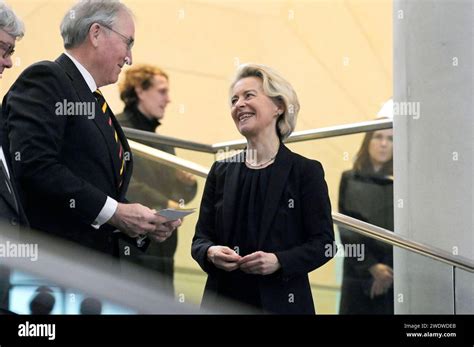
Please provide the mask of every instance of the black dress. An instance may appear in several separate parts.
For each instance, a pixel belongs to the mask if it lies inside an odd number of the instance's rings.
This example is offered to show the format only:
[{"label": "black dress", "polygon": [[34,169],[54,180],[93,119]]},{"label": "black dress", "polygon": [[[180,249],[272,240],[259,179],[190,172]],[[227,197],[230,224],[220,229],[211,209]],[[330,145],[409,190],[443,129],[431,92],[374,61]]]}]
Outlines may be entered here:
[{"label": "black dress", "polygon": [[[240,196],[237,197],[237,212],[234,214],[235,218],[230,224],[234,226],[232,229],[232,235],[228,246],[236,251],[239,255],[244,256],[257,251],[257,243],[260,223],[264,208],[265,197],[273,164],[262,169],[250,169],[243,163],[239,176]],[[259,279],[260,275],[247,274],[239,269],[228,273],[223,280],[220,294],[228,298],[247,305],[258,310],[262,309],[259,286]]]}]

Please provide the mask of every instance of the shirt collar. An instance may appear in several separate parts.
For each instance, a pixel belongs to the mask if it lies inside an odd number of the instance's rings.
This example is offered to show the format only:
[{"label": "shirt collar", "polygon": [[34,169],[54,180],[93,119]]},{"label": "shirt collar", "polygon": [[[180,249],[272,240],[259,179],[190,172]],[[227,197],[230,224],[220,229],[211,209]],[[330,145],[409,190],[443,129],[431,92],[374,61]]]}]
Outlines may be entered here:
[{"label": "shirt collar", "polygon": [[64,53],[70,58],[77,68],[86,82],[91,91],[91,92],[95,92],[98,89],[96,83],[94,79],[88,70],[77,60],[70,54],[67,52]]}]

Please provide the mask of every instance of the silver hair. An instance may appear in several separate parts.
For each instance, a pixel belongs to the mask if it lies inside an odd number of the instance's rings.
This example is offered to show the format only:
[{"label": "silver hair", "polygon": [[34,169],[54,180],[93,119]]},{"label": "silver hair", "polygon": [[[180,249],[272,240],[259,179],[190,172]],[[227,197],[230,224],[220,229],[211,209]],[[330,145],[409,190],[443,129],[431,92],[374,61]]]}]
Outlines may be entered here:
[{"label": "silver hair", "polygon": [[21,39],[24,35],[25,29],[23,22],[18,18],[11,8],[7,6],[4,2],[0,2],[0,29],[6,32],[10,35],[15,38]]},{"label": "silver hair", "polygon": [[89,32],[91,26],[95,23],[102,24],[109,27],[112,27],[116,20],[118,15],[121,11],[125,11],[131,15],[132,15],[131,10],[119,0],[81,0],[70,9],[65,15],[61,23],[60,28],[61,34],[63,38],[64,46],[67,49],[76,47],[84,42]]},{"label": "silver hair", "polygon": [[232,92],[235,85],[241,79],[249,77],[256,77],[261,79],[264,93],[273,100],[275,104],[284,106],[284,112],[278,116],[276,131],[281,141],[284,141],[293,131],[296,125],[297,117],[300,107],[297,95],[291,84],[285,79],[275,70],[265,65],[249,63],[250,64],[243,64],[239,66],[230,87],[230,99],[232,96]]}]

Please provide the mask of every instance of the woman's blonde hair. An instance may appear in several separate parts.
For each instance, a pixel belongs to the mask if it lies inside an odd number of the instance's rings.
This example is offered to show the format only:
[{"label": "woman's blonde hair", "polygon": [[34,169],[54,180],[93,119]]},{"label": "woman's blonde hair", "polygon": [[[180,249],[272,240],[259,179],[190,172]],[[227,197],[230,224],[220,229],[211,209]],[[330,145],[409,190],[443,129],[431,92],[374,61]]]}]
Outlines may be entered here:
[{"label": "woman's blonde hair", "polygon": [[268,66],[250,63],[248,64],[243,64],[239,66],[230,88],[230,99],[232,96],[233,88],[238,81],[244,78],[251,77],[255,77],[261,79],[264,93],[274,101],[278,106],[284,106],[284,111],[279,117],[277,121],[276,131],[281,141],[285,140],[293,131],[296,125],[297,117],[300,107],[297,95],[290,83],[286,80],[277,72]]}]

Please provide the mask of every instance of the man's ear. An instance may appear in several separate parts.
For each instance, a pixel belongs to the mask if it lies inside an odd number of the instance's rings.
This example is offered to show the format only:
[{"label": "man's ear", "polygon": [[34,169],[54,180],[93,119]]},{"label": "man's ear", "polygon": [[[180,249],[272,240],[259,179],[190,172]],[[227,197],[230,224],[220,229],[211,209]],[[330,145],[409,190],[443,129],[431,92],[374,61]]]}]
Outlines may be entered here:
[{"label": "man's ear", "polygon": [[89,31],[88,36],[91,43],[93,47],[98,47],[98,43],[99,37],[101,33],[100,31],[101,27],[98,23],[93,23],[90,28]]},{"label": "man's ear", "polygon": [[141,86],[137,86],[134,88],[138,99],[140,99],[143,92],[144,91],[142,87]]}]

